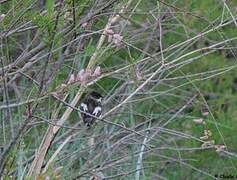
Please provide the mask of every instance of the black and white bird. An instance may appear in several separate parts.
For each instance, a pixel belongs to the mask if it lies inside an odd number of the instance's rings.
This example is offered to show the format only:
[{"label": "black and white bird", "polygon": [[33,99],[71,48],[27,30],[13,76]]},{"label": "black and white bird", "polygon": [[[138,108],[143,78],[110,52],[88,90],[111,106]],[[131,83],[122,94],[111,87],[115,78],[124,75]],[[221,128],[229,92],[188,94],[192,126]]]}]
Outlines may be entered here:
[{"label": "black and white bird", "polygon": [[97,92],[93,91],[86,95],[86,96],[82,101],[80,104],[80,113],[84,123],[89,127],[93,124],[96,119],[97,118],[94,117],[99,117],[98,118],[101,116],[102,108],[102,96]]}]

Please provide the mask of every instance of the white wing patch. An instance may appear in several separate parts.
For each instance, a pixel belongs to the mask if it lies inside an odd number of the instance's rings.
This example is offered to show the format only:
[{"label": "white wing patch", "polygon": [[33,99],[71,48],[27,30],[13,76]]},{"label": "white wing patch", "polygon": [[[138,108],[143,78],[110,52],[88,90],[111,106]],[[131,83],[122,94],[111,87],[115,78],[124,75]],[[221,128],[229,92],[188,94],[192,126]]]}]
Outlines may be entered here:
[{"label": "white wing patch", "polygon": [[101,112],[101,107],[97,106],[94,110],[92,114],[96,116],[97,116],[97,114]]},{"label": "white wing patch", "polygon": [[88,111],[88,108],[86,104],[85,103],[81,103],[80,106],[83,110],[84,111]]}]

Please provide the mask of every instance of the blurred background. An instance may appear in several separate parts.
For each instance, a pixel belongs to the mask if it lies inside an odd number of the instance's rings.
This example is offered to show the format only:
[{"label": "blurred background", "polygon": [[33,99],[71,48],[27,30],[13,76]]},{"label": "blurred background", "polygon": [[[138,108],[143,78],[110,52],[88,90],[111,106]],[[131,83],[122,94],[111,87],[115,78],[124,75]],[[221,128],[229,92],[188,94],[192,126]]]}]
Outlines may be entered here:
[{"label": "blurred background", "polygon": [[[225,176],[237,176],[237,140],[236,136],[237,126],[237,73],[236,69],[237,51],[237,1],[213,0],[200,1],[196,0],[107,0],[46,0],[42,1],[32,0],[0,0],[0,132],[0,176],[4,179],[23,179],[27,178],[48,179],[91,179],[95,180],[106,179],[213,179]],[[78,107],[83,98],[91,91],[99,92],[103,96],[102,117],[96,120],[92,127],[88,128],[83,124]]]}]

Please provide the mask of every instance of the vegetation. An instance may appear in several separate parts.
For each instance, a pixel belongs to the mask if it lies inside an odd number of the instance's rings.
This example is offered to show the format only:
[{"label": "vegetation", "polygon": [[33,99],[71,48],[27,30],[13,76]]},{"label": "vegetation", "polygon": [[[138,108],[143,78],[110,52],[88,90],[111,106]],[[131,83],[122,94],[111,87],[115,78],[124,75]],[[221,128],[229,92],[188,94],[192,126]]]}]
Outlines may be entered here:
[{"label": "vegetation", "polygon": [[[237,140],[236,136],[237,124],[237,73],[236,69],[237,51],[237,1],[199,0],[184,1],[164,0],[107,0],[44,0],[39,1],[27,0],[0,0],[0,100],[0,176],[4,179],[152,179],[212,179],[230,176],[237,177]],[[96,91],[103,95],[103,113],[90,128],[85,126],[81,118],[79,106],[82,99],[91,91]]]}]

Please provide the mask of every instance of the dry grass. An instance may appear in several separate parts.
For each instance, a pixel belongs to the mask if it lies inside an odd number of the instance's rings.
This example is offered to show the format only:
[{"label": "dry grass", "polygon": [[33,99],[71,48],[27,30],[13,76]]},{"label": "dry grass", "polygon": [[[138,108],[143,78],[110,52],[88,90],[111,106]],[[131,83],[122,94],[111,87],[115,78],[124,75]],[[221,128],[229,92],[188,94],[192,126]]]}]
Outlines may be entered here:
[{"label": "dry grass", "polygon": [[[235,85],[236,51],[236,2],[218,2],[214,0],[205,2],[193,1],[121,1],[112,0],[80,1],[46,1],[46,5],[39,1],[23,0],[21,1],[0,1],[0,6],[1,68],[0,86],[2,103],[0,104],[1,116],[1,135],[0,174],[5,179],[12,177],[20,179],[28,178],[85,179],[181,179],[189,177],[196,178],[213,178],[220,173],[234,174],[236,167],[235,143],[233,139],[228,137],[237,127],[233,122],[220,120],[235,113],[224,99],[235,98],[234,90],[227,98],[229,84]],[[80,119],[78,105],[82,97],[90,90],[99,91],[104,97],[103,104],[104,108],[102,116],[91,129],[87,129]],[[97,77],[89,77],[82,81],[68,83],[71,75],[76,74],[83,69],[93,72],[96,67],[101,67],[102,73]],[[208,158],[219,163],[210,165],[205,163]],[[209,10],[210,3],[214,9]],[[215,84],[222,82],[221,87]]]}]

